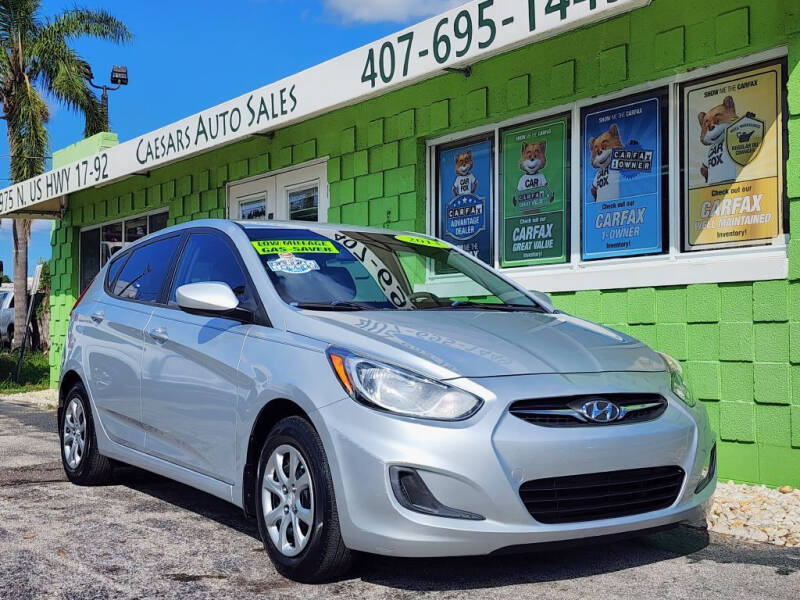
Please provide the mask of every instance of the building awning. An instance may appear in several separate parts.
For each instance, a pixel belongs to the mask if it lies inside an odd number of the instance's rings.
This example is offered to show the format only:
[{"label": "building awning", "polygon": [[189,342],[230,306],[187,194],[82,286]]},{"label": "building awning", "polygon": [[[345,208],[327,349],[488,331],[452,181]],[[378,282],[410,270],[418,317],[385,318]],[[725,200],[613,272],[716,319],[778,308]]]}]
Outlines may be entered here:
[{"label": "building awning", "polygon": [[[651,0],[618,0],[614,3],[598,2],[565,3],[556,11],[547,2],[502,1],[491,4],[474,0],[380,40],[131,140],[54,169],[36,177],[0,190],[0,217],[26,217],[58,218],[66,206],[65,197],[74,192],[111,183],[255,135],[262,134],[442,73],[446,70],[458,69],[493,55],[648,5]],[[456,20],[474,28],[466,49],[455,46],[454,28]]]}]

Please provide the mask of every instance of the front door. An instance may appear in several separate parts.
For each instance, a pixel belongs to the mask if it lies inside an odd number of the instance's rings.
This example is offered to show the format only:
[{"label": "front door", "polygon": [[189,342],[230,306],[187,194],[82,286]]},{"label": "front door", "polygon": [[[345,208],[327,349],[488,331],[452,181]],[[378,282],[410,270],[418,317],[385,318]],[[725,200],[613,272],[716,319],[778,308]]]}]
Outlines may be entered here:
[{"label": "front door", "polygon": [[252,326],[231,319],[188,314],[177,307],[175,298],[177,288],[184,284],[211,281],[226,282],[238,297],[242,307],[255,310],[255,298],[237,251],[222,233],[199,230],[190,234],[179,260],[167,305],[155,308],[145,333],[145,345],[142,369],[142,417],[147,433],[145,444],[147,452],[229,484],[234,484],[237,394],[240,387],[238,364],[245,337]]},{"label": "front door", "polygon": [[274,174],[230,184],[228,196],[228,217],[237,220],[296,220],[316,222],[326,222],[328,205],[327,167],[325,161],[291,169]]}]

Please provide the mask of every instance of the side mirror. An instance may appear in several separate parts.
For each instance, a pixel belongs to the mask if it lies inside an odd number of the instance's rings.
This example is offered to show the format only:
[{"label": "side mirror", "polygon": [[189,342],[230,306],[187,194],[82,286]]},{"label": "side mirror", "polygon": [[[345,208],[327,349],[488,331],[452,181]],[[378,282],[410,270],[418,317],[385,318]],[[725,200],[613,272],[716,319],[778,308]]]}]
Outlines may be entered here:
[{"label": "side mirror", "polygon": [[528,291],[533,297],[536,301],[543,305],[548,309],[552,310],[555,308],[552,301],[551,297],[547,293],[539,291],[533,290]]},{"label": "side mirror", "polygon": [[232,290],[226,283],[218,282],[199,282],[180,286],[176,291],[176,300],[179,307],[184,311],[195,314],[223,315],[232,311],[239,306],[239,302]]}]

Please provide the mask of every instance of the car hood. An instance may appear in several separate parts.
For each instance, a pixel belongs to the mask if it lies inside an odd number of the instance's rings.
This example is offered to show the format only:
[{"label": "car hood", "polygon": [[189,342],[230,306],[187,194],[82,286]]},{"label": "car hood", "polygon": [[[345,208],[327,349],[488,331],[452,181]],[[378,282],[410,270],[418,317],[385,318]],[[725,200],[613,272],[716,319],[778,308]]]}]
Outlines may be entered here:
[{"label": "car hood", "polygon": [[664,371],[666,367],[662,359],[644,344],[624,334],[563,313],[507,312],[459,309],[449,310],[324,312],[320,311],[302,311],[304,318],[296,320],[290,327],[293,331],[355,352],[359,352],[420,371],[441,379],[460,377],[484,377],[531,374],[604,372],[613,371]]}]

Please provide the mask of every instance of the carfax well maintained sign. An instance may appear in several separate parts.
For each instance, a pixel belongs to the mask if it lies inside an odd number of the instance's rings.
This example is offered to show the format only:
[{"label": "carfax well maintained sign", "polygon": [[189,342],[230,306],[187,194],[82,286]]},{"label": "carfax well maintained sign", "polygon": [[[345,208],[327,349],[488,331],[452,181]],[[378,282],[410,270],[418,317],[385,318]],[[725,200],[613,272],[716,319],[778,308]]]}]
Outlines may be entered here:
[{"label": "carfax well maintained sign", "polygon": [[502,191],[503,196],[502,267],[566,262],[568,187],[568,115],[555,119],[541,121],[503,132],[502,137],[503,158]]},{"label": "carfax well maintained sign", "polygon": [[471,63],[494,54],[647,5],[647,0],[476,0],[410,27],[398,33],[145,135],[0,191],[0,214],[31,209],[32,205],[99,184],[111,182],[251,135],[280,127],[441,72],[443,68]]},{"label": "carfax well maintained sign", "polygon": [[439,223],[439,237],[490,264],[492,260],[492,192],[493,188],[492,171],[492,143],[488,139],[444,150],[439,153],[438,167],[439,183],[438,217]]},{"label": "carfax well maintained sign", "polygon": [[588,259],[657,253],[662,251],[662,133],[660,97],[650,97],[603,107],[599,110],[590,109],[584,114],[582,175],[583,187],[582,197],[583,216],[582,257]]},{"label": "carfax well maintained sign", "polygon": [[781,231],[782,180],[780,133],[782,129],[781,100],[782,65],[775,64],[689,85],[684,88],[684,166],[685,188],[689,190],[685,236],[687,250],[713,248],[772,239]]}]

